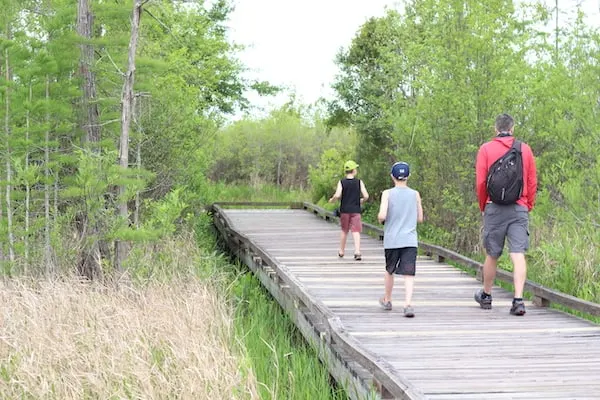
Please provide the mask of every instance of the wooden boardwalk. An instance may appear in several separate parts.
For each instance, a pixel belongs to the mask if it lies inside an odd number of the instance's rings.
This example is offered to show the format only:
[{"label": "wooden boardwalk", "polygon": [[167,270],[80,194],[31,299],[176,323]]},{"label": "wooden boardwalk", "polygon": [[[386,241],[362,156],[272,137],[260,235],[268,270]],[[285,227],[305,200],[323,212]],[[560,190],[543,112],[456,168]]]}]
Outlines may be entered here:
[{"label": "wooden boardwalk", "polygon": [[[527,301],[527,314],[523,317],[509,316],[511,294],[495,287],[493,310],[481,310],[473,300],[473,292],[482,285],[472,276],[456,268],[427,257],[419,257],[415,285],[414,301],[415,319],[404,318],[402,312],[403,286],[401,278],[396,279],[394,308],[390,313],[380,309],[377,301],[383,292],[384,257],[381,240],[362,235],[362,262],[352,260],[353,245],[350,239],[343,260],[337,257],[339,227],[304,210],[285,209],[220,209],[221,218],[218,227],[226,225],[229,246],[243,259],[253,260],[255,273],[262,271],[264,283],[285,308],[304,312],[302,318],[294,318],[309,340],[319,337],[334,376],[350,389],[352,398],[362,398],[374,381],[383,398],[473,399],[600,399],[600,326],[547,307],[538,307]],[[339,333],[329,332],[324,327],[334,319]],[[319,313],[328,315],[319,319]]]}]

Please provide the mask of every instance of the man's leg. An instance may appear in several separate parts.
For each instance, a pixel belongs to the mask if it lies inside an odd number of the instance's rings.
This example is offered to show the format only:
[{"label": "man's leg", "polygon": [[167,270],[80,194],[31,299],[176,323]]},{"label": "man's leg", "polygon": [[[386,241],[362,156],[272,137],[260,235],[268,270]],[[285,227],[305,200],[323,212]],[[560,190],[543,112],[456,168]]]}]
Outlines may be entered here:
[{"label": "man's leg", "polygon": [[513,272],[514,288],[515,292],[514,297],[517,298],[523,298],[523,291],[526,278],[526,263],[525,254],[521,253],[509,253],[513,264]]},{"label": "man's leg", "polygon": [[482,309],[492,309],[492,298],[491,293],[496,274],[497,262],[497,258],[493,257],[488,254],[484,263],[483,270],[483,280],[484,284],[482,289],[478,289],[474,294],[475,301],[479,304]]},{"label": "man's leg", "polygon": [[526,278],[526,264],[525,253],[529,247],[528,216],[528,211],[526,207],[518,205],[514,207],[514,217],[513,222],[509,225],[507,235],[508,237],[510,257],[513,264],[514,297],[512,306],[510,312],[513,315],[521,316],[526,313],[525,306],[523,302],[523,291]]},{"label": "man's leg", "polygon": [[529,234],[528,230],[529,220],[527,208],[520,206],[516,206],[514,210],[512,223],[508,226],[507,234],[510,256],[514,268],[513,277],[515,292],[514,298],[522,299],[524,285],[526,278],[526,264],[525,253],[529,247]]},{"label": "man's leg", "polygon": [[486,257],[483,268],[483,288],[475,292],[474,297],[483,309],[491,309],[492,305],[492,299],[491,294],[496,275],[497,261],[502,253],[504,246],[507,229],[507,218],[506,213],[508,209],[504,206],[499,206],[495,204],[488,204],[485,209],[483,220],[483,242],[486,253]]},{"label": "man's leg", "polygon": [[484,264],[483,270],[483,274],[484,292],[489,295],[492,293],[492,288],[495,280],[497,268],[497,258],[494,258],[487,254]]}]

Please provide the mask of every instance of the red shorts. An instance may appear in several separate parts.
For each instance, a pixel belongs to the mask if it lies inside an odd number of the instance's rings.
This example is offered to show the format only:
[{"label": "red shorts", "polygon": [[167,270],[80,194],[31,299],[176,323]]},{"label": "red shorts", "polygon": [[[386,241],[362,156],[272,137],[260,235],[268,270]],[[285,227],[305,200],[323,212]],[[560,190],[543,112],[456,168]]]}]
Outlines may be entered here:
[{"label": "red shorts", "polygon": [[356,232],[360,233],[362,230],[361,213],[341,213],[340,218],[340,222],[342,231],[347,233],[351,230],[352,232]]}]

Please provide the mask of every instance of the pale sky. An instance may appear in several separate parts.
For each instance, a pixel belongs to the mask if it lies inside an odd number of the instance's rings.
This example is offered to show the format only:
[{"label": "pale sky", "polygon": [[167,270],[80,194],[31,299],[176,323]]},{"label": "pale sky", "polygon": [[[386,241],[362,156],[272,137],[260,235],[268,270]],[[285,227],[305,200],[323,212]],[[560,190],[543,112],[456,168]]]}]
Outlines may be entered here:
[{"label": "pale sky", "polygon": [[[337,70],[334,59],[340,48],[348,46],[360,26],[370,17],[383,15],[386,8],[398,8],[399,1],[379,0],[235,0],[235,10],[229,18],[230,40],[248,47],[239,55],[242,62],[249,68],[248,77],[266,81],[289,88],[287,93],[272,98],[262,99],[257,96],[250,96],[251,103],[259,107],[253,114],[260,114],[260,108],[267,110],[280,105],[288,99],[290,91],[294,91],[298,99],[307,104],[313,103],[321,97],[331,98],[333,92],[330,87],[334,80]],[[573,14],[578,3],[588,17],[586,21],[600,28],[600,0],[559,0],[559,7],[569,15],[561,15],[561,20]],[[544,0],[553,6],[556,0]]]}]

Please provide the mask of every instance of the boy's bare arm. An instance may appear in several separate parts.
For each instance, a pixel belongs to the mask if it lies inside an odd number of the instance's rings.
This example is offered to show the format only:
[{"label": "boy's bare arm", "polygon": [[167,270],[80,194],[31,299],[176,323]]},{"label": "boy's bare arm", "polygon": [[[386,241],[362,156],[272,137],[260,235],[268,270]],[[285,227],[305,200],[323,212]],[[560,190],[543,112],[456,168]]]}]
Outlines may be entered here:
[{"label": "boy's bare arm", "polygon": [[336,191],[334,194],[329,200],[330,203],[334,202],[340,199],[341,198],[342,190],[342,186],[340,181],[338,181]]},{"label": "boy's bare arm", "polygon": [[369,197],[369,195],[364,184],[362,180],[360,182],[360,188],[362,197],[360,201],[362,202],[360,203],[367,201]]},{"label": "boy's bare arm", "polygon": [[422,223],[424,219],[423,214],[422,204],[421,199],[419,192],[416,192],[417,204],[417,222]]},{"label": "boy's bare arm", "polygon": [[386,190],[382,193],[380,207],[379,212],[377,218],[380,223],[384,223],[387,216],[388,205],[389,199],[389,192],[390,191]]}]

